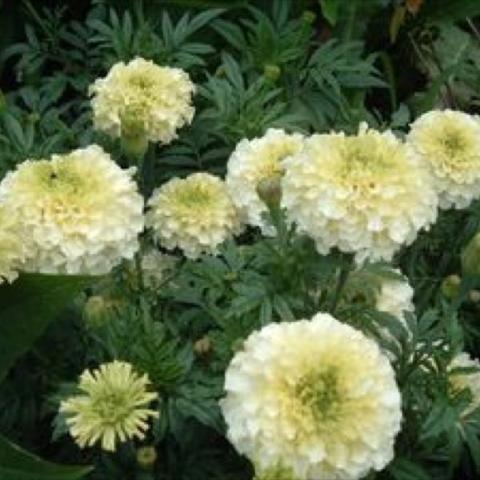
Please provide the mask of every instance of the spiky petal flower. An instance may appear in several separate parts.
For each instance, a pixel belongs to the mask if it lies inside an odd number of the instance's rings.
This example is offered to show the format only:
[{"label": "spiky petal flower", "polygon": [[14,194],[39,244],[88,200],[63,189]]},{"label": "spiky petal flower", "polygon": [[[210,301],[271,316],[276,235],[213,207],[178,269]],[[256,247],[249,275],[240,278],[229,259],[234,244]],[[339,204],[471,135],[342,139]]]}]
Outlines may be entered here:
[{"label": "spiky petal flower", "polygon": [[123,258],[132,258],[138,247],[137,236],[144,228],[143,209],[143,200],[132,177],[135,169],[123,170],[100,147],[94,145],[63,155],[53,155],[51,160],[26,161],[5,177],[0,185],[0,198],[11,211],[17,212],[29,242],[29,255],[23,269],[42,273],[95,274],[105,274]]},{"label": "spiky petal flower", "polygon": [[23,238],[21,236],[21,230],[18,217],[17,212],[11,211],[0,205],[0,285],[4,280],[11,282],[18,276],[18,270],[22,263],[25,257],[26,249]]},{"label": "spiky petal flower", "polygon": [[[457,355],[450,364],[449,369],[451,372],[449,376],[449,381],[451,389],[454,394],[466,389],[468,389],[471,395],[471,404],[464,410],[464,415],[467,415],[476,409],[480,407],[480,362],[476,359],[472,359],[468,353],[464,352]],[[458,369],[470,369],[473,371],[465,372],[459,372]]]},{"label": "spiky petal flower", "polygon": [[114,451],[118,441],[123,442],[134,437],[143,439],[148,428],[148,418],[158,416],[158,412],[147,408],[151,401],[157,398],[157,394],[147,390],[150,384],[147,375],[140,376],[133,369],[131,364],[124,362],[115,361],[102,365],[94,371],[87,370],[81,375],[78,387],[81,393],[66,400],[61,403],[60,410],[66,417],[66,421],[71,434],[81,448],[100,442],[102,450]]},{"label": "spiky petal flower", "polygon": [[262,216],[267,210],[265,203],[258,197],[257,188],[261,181],[275,177],[280,177],[284,174],[283,160],[289,156],[299,152],[303,143],[303,137],[299,134],[288,134],[282,130],[274,129],[269,129],[263,137],[250,140],[245,139],[239,142],[228,161],[227,168],[226,182],[233,200],[238,208],[245,214],[248,224],[262,228],[263,234],[273,234],[273,227],[267,224]]},{"label": "spiky petal flower", "polygon": [[430,170],[434,181],[434,186],[439,195],[440,207],[445,208],[455,207],[459,209],[467,207],[473,200],[480,197],[480,118],[458,111],[447,110],[443,111],[431,111],[418,118],[412,125],[407,140]]},{"label": "spiky petal flower", "polygon": [[194,259],[198,257],[203,253],[215,254],[220,244],[240,230],[240,218],[231,198],[223,181],[217,177],[206,173],[195,173],[184,179],[176,178],[170,180],[155,191],[148,203],[150,208],[147,214],[147,225],[152,228],[157,239],[162,246],[168,249],[180,248],[187,257]]},{"label": "spiky petal flower", "polygon": [[431,180],[425,169],[421,167],[409,148],[396,139],[390,131],[382,133],[369,129],[363,123],[357,136],[346,136],[342,133],[313,136],[305,142],[305,146],[301,153],[287,159],[285,163],[286,173],[283,180],[283,204],[287,209],[290,219],[297,223],[300,230],[313,238],[320,253],[324,254],[334,247],[346,252],[355,252],[359,262],[366,258],[389,260],[401,246],[412,243],[420,229],[427,227],[437,218],[437,197],[431,184]]},{"label": "spiky petal flower", "polygon": [[115,137],[119,137],[124,134],[128,136],[145,135],[149,141],[167,144],[176,138],[178,129],[191,122],[194,114],[194,108],[191,104],[191,98],[195,90],[195,85],[191,82],[187,73],[180,69],[168,67],[161,67],[150,61],[140,58],[136,58],[127,64],[120,62],[114,65],[105,78],[97,79],[90,89],[95,127]]},{"label": "spiky petal flower", "polygon": [[314,479],[345,480],[360,479],[372,469],[381,470],[392,460],[394,439],[399,430],[401,418],[400,396],[391,365],[376,343],[353,328],[338,321],[328,314],[319,313],[310,320],[302,320],[291,323],[271,324],[252,334],[245,342],[243,350],[236,354],[227,369],[225,383],[226,396],[220,403],[228,428],[228,437],[239,452],[250,458],[259,472],[267,471],[280,465],[300,480]]}]

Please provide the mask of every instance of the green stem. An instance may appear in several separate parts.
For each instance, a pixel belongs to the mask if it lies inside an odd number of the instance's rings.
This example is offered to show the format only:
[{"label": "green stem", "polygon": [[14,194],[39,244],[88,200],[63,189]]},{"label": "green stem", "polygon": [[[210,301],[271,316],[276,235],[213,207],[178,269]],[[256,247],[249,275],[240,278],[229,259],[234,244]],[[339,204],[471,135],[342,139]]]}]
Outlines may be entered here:
[{"label": "green stem", "polygon": [[342,256],[342,261],[334,294],[331,309],[331,313],[334,314],[338,305],[343,290],[348,280],[349,275],[352,269],[352,260],[346,256]]}]

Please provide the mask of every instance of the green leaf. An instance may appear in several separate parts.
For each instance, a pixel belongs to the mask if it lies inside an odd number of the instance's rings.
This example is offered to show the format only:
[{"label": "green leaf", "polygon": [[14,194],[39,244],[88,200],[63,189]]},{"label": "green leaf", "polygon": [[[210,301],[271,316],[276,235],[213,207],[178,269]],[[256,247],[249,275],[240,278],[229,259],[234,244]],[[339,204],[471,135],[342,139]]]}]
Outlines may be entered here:
[{"label": "green leaf", "polygon": [[392,462],[392,463],[388,468],[389,472],[395,480],[431,480],[430,475],[419,465],[414,463],[406,458],[399,457]]},{"label": "green leaf", "polygon": [[12,284],[4,284],[0,286],[0,381],[4,378],[8,371],[19,357],[28,351],[36,340],[40,337],[50,323],[67,303],[71,299],[84,288],[94,281],[95,277],[71,276],[60,276],[33,274],[24,274]]},{"label": "green leaf", "polygon": [[335,26],[337,22],[340,4],[340,0],[320,0],[320,3],[323,15],[332,26]]},{"label": "green leaf", "polygon": [[464,20],[468,17],[474,17],[480,14],[480,2],[477,0],[436,0],[434,1],[425,2],[425,4],[420,11],[422,16],[432,23],[452,23]]},{"label": "green leaf", "polygon": [[59,465],[45,461],[23,450],[0,435],[0,478],[3,480],[76,480],[81,478],[91,471],[91,467],[83,466],[65,466]]}]

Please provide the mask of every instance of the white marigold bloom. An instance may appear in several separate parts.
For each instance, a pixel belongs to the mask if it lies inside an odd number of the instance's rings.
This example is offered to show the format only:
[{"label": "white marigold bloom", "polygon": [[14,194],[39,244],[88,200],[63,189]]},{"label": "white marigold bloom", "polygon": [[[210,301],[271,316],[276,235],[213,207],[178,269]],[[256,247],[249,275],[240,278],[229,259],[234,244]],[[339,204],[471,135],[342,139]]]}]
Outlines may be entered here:
[{"label": "white marigold bloom", "polygon": [[282,130],[274,129],[269,129],[263,137],[250,140],[244,139],[239,142],[228,161],[227,168],[226,182],[234,202],[246,217],[248,224],[260,227],[263,233],[270,235],[275,233],[272,226],[267,224],[262,216],[268,210],[265,204],[258,196],[257,187],[262,180],[274,177],[280,177],[284,174],[283,160],[289,156],[299,152],[303,144],[303,136],[299,134],[288,134]]},{"label": "white marigold bloom", "polygon": [[150,208],[147,214],[147,226],[152,228],[157,239],[163,247],[171,250],[179,247],[187,257],[193,259],[197,258],[203,253],[215,254],[218,248],[224,241],[240,231],[240,217],[224,183],[220,178],[206,173],[195,173],[184,179],[174,178],[164,184],[154,192],[148,203]]},{"label": "white marigold bloom", "polygon": [[478,371],[466,372],[452,372],[449,377],[449,382],[453,393],[457,393],[468,388],[472,397],[472,401],[469,406],[465,409],[464,415],[467,415],[473,411],[480,407],[480,362],[476,359],[472,359],[468,353],[464,352],[457,355],[450,364],[449,370],[463,368],[474,369]]},{"label": "white marigold bloom", "polygon": [[158,412],[148,408],[149,404],[158,397],[157,393],[148,391],[150,384],[147,374],[140,376],[133,369],[131,364],[124,362],[115,361],[102,365],[94,371],[86,370],[82,373],[78,387],[81,393],[71,397],[61,403],[60,411],[66,415],[66,422],[72,435],[81,448],[100,442],[102,449],[109,451],[115,451],[117,441],[123,442],[134,437],[143,439],[148,428],[148,418],[153,417],[158,417]]},{"label": "white marigold bloom", "polygon": [[5,280],[11,283],[18,275],[18,270],[25,257],[25,250],[24,240],[21,235],[21,230],[17,213],[0,205],[0,285]]},{"label": "white marigold bloom", "polygon": [[366,124],[362,124],[357,136],[346,136],[342,133],[323,135],[315,135],[305,141],[305,146],[301,153],[285,160],[286,173],[283,179],[283,204],[287,209],[290,219],[297,223],[299,230],[314,238],[319,253],[326,254],[333,246],[345,252],[355,252],[357,261],[382,259],[389,260],[400,247],[412,243],[420,229],[427,227],[437,218],[437,198],[426,170],[420,166],[413,152],[389,131],[382,133],[367,128]]},{"label": "white marigold bloom", "polygon": [[418,118],[412,125],[407,140],[430,170],[434,181],[434,186],[439,195],[440,207],[445,208],[455,207],[459,209],[467,207],[472,201],[480,197],[480,118],[458,111],[447,110],[443,111],[431,111]]},{"label": "white marigold bloom", "polygon": [[147,137],[149,141],[167,144],[177,137],[177,130],[186,124],[191,123],[195,110],[191,103],[195,87],[186,72],[178,68],[164,67],[159,66],[151,61],[140,58],[136,58],[127,64],[120,62],[113,66],[105,78],[98,79],[90,87],[95,128],[103,131],[115,137],[119,137],[124,133],[129,134],[128,130],[133,127],[136,133],[140,131]]},{"label": "white marigold bloom", "polygon": [[220,403],[228,428],[228,437],[239,452],[250,458],[258,472],[267,472],[280,466],[285,471],[291,470],[297,480],[354,480],[364,476],[372,469],[381,470],[392,460],[394,439],[400,429],[401,415],[400,395],[389,360],[380,350],[377,344],[357,330],[340,322],[328,314],[319,313],[310,320],[302,320],[291,323],[271,324],[254,333],[245,341],[244,348],[236,354],[227,369],[225,383],[226,396]]},{"label": "white marigold bloom", "polygon": [[25,270],[46,273],[88,274],[103,274],[108,272],[124,258],[132,258],[139,247],[137,237],[144,227],[143,200],[132,177],[135,169],[123,170],[98,146],[93,145],[64,155],[53,155],[51,160],[26,161],[6,176],[0,185],[0,197],[11,210],[18,212],[29,243],[29,255],[23,266]]}]

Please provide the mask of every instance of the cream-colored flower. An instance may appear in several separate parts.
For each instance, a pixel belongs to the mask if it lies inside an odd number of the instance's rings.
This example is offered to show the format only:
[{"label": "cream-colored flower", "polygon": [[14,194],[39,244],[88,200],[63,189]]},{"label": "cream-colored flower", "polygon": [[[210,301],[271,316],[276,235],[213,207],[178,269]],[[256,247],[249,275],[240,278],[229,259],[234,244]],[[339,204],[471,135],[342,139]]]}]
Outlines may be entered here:
[{"label": "cream-colored flower", "polygon": [[468,388],[471,394],[471,403],[465,410],[464,415],[467,415],[473,411],[480,407],[480,362],[476,359],[472,359],[468,353],[464,352],[455,357],[450,364],[449,369],[450,370],[461,368],[468,368],[478,370],[475,372],[451,372],[449,376],[449,382],[453,393],[457,393]]},{"label": "cream-colored flower", "polygon": [[102,450],[114,451],[118,441],[123,442],[134,437],[143,439],[148,428],[148,418],[158,416],[158,412],[147,408],[151,401],[157,398],[158,394],[147,391],[150,383],[147,375],[139,376],[133,369],[131,364],[124,362],[115,361],[102,365],[94,371],[87,370],[81,375],[78,387],[82,393],[74,396],[61,403],[60,410],[66,417],[66,421],[71,434],[81,448],[100,442]]},{"label": "cream-colored flower", "polygon": [[51,160],[26,161],[6,176],[0,185],[0,198],[10,210],[18,213],[25,235],[29,241],[29,255],[23,266],[25,270],[45,273],[90,274],[102,274],[108,272],[124,258],[132,258],[138,247],[137,236],[144,228],[143,201],[132,178],[134,170],[123,170],[99,147],[95,145],[63,155],[53,155]]},{"label": "cream-colored flower", "polygon": [[240,218],[223,181],[217,177],[206,173],[195,173],[184,179],[174,178],[163,185],[154,192],[148,203],[150,209],[147,215],[147,225],[152,228],[157,239],[162,246],[168,249],[180,248],[188,258],[196,259],[203,253],[215,254],[218,248],[224,241],[240,231]]},{"label": "cream-colored flower", "polygon": [[21,236],[21,230],[17,213],[0,205],[0,285],[5,280],[11,283],[18,275],[18,270],[22,263],[25,257],[25,253],[26,249],[24,244],[24,240]]},{"label": "cream-colored flower", "polygon": [[151,61],[140,58],[136,58],[127,64],[120,62],[114,65],[105,78],[97,79],[90,88],[95,128],[106,132],[115,137],[119,137],[123,134],[128,136],[145,135],[149,141],[167,144],[177,137],[177,130],[192,121],[194,110],[191,101],[195,88],[187,73],[180,69],[176,68],[158,66]]},{"label": "cream-colored flower", "polygon": [[227,369],[225,383],[226,396],[220,403],[228,428],[228,437],[239,452],[250,458],[257,471],[263,472],[280,465],[300,480],[324,479],[333,480],[352,480],[362,478],[372,469],[381,470],[392,460],[394,439],[400,428],[401,415],[400,396],[391,365],[376,343],[357,330],[340,322],[328,314],[319,313],[310,320],[303,320],[291,323],[271,324],[250,335],[241,351],[236,354]]},{"label": "cream-colored flower", "polygon": [[333,246],[345,252],[355,252],[357,261],[382,259],[389,260],[400,247],[412,243],[420,229],[428,227],[437,217],[437,198],[429,175],[419,164],[411,149],[397,140],[390,131],[382,133],[367,128],[366,124],[361,124],[358,135],[346,137],[343,133],[323,135],[315,135],[305,141],[305,146],[301,153],[285,160],[286,173],[283,179],[283,204],[287,209],[289,218],[297,224],[300,231],[312,237],[315,241],[319,252],[325,255]]},{"label": "cream-colored flower", "polygon": [[283,166],[283,160],[289,156],[298,153],[302,147],[303,137],[299,134],[288,134],[282,130],[269,129],[263,137],[250,140],[245,139],[239,142],[228,161],[227,168],[226,182],[234,202],[246,217],[249,224],[261,228],[264,234],[274,234],[273,226],[267,224],[262,216],[268,210],[265,204],[258,196],[257,187],[262,180],[282,176],[284,172]]},{"label": "cream-colored flower", "polygon": [[445,208],[455,207],[459,209],[467,207],[473,200],[480,197],[480,118],[458,111],[447,110],[443,111],[431,111],[418,118],[411,126],[411,130],[407,138],[408,143],[414,148],[418,155],[431,172],[434,182],[434,186],[439,195],[440,207]]},{"label": "cream-colored flower", "polygon": [[383,280],[381,284],[380,289],[377,295],[375,308],[379,311],[385,312],[396,317],[405,324],[405,312],[414,312],[413,296],[414,292],[406,278],[404,281],[398,280]]}]

